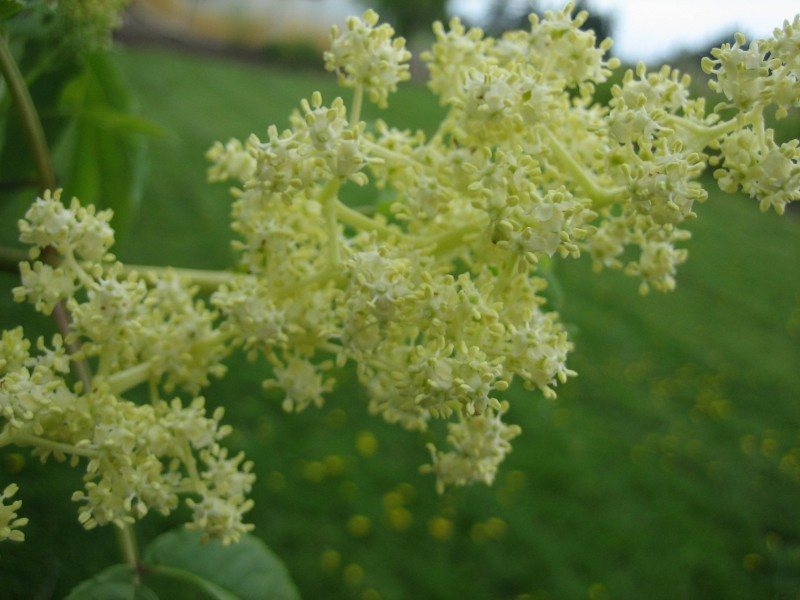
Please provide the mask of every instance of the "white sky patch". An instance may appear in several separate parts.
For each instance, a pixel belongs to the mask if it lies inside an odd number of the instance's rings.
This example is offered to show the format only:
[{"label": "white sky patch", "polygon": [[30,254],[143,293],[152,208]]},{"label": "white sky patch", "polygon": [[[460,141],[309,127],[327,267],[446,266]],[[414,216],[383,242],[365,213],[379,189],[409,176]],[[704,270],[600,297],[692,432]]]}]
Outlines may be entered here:
[{"label": "white sky patch", "polygon": [[[682,49],[702,49],[708,44],[733,31],[742,31],[747,34],[749,39],[769,37],[774,29],[800,12],[800,0],[588,0],[589,10],[595,7],[601,12],[615,15],[612,54],[632,62],[643,60],[653,64]],[[476,19],[484,15],[489,4],[488,0],[452,0],[450,7],[453,13]],[[549,8],[560,8],[566,1],[540,1],[541,6]]]}]

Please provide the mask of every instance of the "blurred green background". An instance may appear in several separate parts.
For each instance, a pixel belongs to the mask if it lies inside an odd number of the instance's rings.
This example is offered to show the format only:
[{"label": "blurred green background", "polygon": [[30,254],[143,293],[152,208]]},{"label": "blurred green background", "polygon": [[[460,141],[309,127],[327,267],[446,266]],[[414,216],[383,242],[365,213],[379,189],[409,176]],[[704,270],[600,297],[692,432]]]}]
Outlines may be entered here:
[{"label": "blurred green background", "polygon": [[[556,263],[561,292],[557,306],[576,343],[570,364],[580,375],[561,388],[557,402],[512,387],[509,419],[524,428],[493,487],[458,488],[437,496],[432,479],[418,474],[418,466],[427,460],[426,435],[407,433],[366,414],[366,397],[346,367],[325,407],[298,415],[283,414],[278,395],[261,391],[264,367],[233,356],[228,376],[205,391],[210,406],[227,406],[226,420],[236,428],[228,445],[245,451],[256,465],[255,509],[249,514],[258,534],[284,559],[304,598],[800,598],[800,373],[800,223],[796,214],[761,214],[753,201],[714,192],[691,227],[690,260],[680,271],[676,293],[639,297],[636,282],[617,273],[593,274],[587,260]],[[228,222],[230,199],[225,186],[205,184],[203,153],[214,141],[265,133],[269,124],[287,125],[289,112],[317,88],[327,100],[340,93],[328,74],[251,66],[158,50],[120,49],[114,55],[138,98],[143,116],[164,128],[166,134],[150,141],[142,205],[116,250],[125,262],[221,269],[233,265]],[[65,465],[39,465],[19,449],[0,451],[0,481],[20,483],[27,542],[0,546],[0,598],[61,598],[74,584],[119,560],[111,528],[85,532],[76,521],[76,507],[68,498],[81,479]],[[442,111],[421,84],[406,84],[381,116],[395,126],[432,130]],[[50,322],[9,299],[14,276],[1,273],[0,326],[7,329],[22,322],[30,332],[53,332]],[[182,522],[183,514],[165,520],[153,515],[136,527],[142,542]],[[1,206],[2,239],[7,242],[30,197]]]}]

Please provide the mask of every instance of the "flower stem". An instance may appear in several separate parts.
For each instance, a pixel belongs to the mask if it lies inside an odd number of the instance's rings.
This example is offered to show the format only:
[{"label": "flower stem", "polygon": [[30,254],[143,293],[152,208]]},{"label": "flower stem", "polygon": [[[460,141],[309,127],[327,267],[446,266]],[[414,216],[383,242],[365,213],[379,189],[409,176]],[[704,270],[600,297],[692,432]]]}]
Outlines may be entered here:
[{"label": "flower stem", "polygon": [[28,254],[25,250],[21,249],[4,246],[0,246],[0,271],[10,272],[19,275],[19,263],[28,261],[30,258]]},{"label": "flower stem", "polygon": [[99,455],[97,451],[88,447],[80,447],[70,444],[55,441],[29,434],[23,433],[14,433],[9,436],[14,444],[25,446],[34,446],[41,449],[90,458],[95,458]]},{"label": "flower stem", "polygon": [[338,177],[335,177],[325,185],[321,191],[318,200],[323,208],[326,224],[326,229],[328,237],[329,255],[331,265],[335,266],[339,264],[341,256],[338,232],[337,207],[339,203],[337,195],[340,185]]},{"label": "flower stem", "polygon": [[112,393],[116,395],[120,395],[144,382],[148,381],[151,373],[151,366],[149,362],[145,362],[115,373],[107,377],[106,380]]},{"label": "flower stem", "polygon": [[486,226],[487,222],[485,215],[481,215],[474,219],[459,227],[454,228],[439,234],[418,238],[414,243],[414,248],[421,249],[433,246],[435,255],[440,256],[447,254],[457,249],[462,246],[466,237],[479,231],[481,228]]},{"label": "flower stem", "polygon": [[393,229],[389,226],[363,214],[356,210],[345,205],[339,201],[335,204],[336,215],[341,222],[358,230],[365,231],[375,231],[379,233],[386,234],[400,235],[400,232]]},{"label": "flower stem", "polygon": [[722,121],[713,125],[699,124],[684,117],[676,115],[670,115],[668,118],[670,123],[675,126],[680,127],[685,131],[695,136],[698,142],[701,150],[705,148],[712,141],[742,126],[741,120],[734,118],[727,121]]},{"label": "flower stem", "polygon": [[246,274],[223,271],[206,270],[151,266],[143,265],[125,265],[123,269],[122,273],[126,275],[135,272],[141,275],[152,275],[156,277],[162,277],[171,273],[184,278],[188,278],[192,284],[197,285],[201,291],[208,293],[216,291],[222,285],[236,280],[242,277],[249,277]]},{"label": "flower stem", "polygon": [[132,526],[128,524],[121,527],[116,527],[116,534],[121,553],[126,563],[132,567],[138,578],[138,568],[139,564],[137,544],[135,534]]},{"label": "flower stem", "polygon": [[363,85],[356,85],[354,92],[353,102],[351,107],[350,122],[350,127],[354,127],[359,123],[363,99]]},{"label": "flower stem", "polygon": [[5,431],[0,432],[0,448],[14,443],[14,440],[11,434],[8,430],[3,430]]},{"label": "flower stem", "polygon": [[583,190],[591,198],[594,208],[600,208],[613,203],[624,190],[620,188],[607,188],[598,183],[595,179],[570,153],[547,127],[541,126],[540,130],[543,134],[558,164],[572,176]]},{"label": "flower stem", "polygon": [[0,70],[7,83],[10,95],[16,105],[23,123],[23,128],[27,136],[36,165],[42,187],[46,189],[54,189],[57,185],[51,157],[42,125],[29,91],[10,50],[6,35],[0,35]]}]

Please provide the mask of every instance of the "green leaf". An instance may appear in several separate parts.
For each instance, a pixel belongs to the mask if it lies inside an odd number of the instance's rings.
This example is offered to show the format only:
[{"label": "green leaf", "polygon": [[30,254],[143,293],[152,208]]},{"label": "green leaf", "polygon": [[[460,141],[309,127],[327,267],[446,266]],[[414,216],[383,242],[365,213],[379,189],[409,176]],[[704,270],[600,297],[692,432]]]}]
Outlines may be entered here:
[{"label": "green leaf", "polygon": [[63,183],[66,197],[77,196],[83,204],[91,203],[102,209],[109,208],[114,211],[113,225],[118,234],[123,234],[129,225],[141,194],[144,157],[144,141],[140,133],[159,133],[158,128],[132,114],[133,100],[116,67],[106,53],[96,53],[88,57],[83,73],[66,86],[61,95],[61,112],[74,116],[57,153],[57,164],[66,174]]},{"label": "green leaf", "polygon": [[119,134],[134,134],[139,133],[154,137],[160,137],[166,135],[166,130],[154,122],[134,114],[127,113],[106,107],[94,107],[83,109],[68,109],[61,112],[66,116],[85,120],[92,123],[98,127]]},{"label": "green leaf", "polygon": [[13,16],[17,13],[26,8],[26,4],[21,0],[0,0],[0,20],[6,20]]},{"label": "green leaf", "polygon": [[239,543],[223,546],[219,541],[213,540],[205,544],[200,543],[201,534],[183,529],[169,532],[160,536],[150,544],[144,553],[145,563],[152,568],[154,573],[161,567],[167,567],[202,578],[211,586],[206,591],[216,589],[227,594],[219,598],[299,600],[299,594],[284,565],[264,543],[254,536],[245,535]]},{"label": "green leaf", "polygon": [[94,577],[80,584],[71,591],[66,600],[158,600],[158,596],[148,587],[136,583],[133,569],[127,565],[115,565],[103,571]]},{"label": "green leaf", "polygon": [[143,577],[143,582],[156,593],[157,597],[166,600],[238,600],[239,597],[223,589],[214,583],[186,570],[173,567],[157,566],[148,568]]}]

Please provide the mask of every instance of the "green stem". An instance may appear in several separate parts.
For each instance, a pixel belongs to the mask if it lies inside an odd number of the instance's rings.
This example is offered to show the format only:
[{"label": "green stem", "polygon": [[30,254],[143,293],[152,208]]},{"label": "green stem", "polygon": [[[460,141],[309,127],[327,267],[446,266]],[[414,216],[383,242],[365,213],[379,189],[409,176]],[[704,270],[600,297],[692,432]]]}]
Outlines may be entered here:
[{"label": "green stem", "polygon": [[200,475],[197,468],[197,461],[195,459],[188,441],[184,439],[182,445],[183,455],[183,461],[187,468],[188,473],[191,479],[195,482],[201,482]]},{"label": "green stem", "polygon": [[498,299],[510,284],[517,270],[519,259],[518,255],[511,254],[505,258],[505,259],[499,266],[494,288],[492,290],[491,294],[494,299]]},{"label": "green stem", "polygon": [[343,346],[328,341],[324,341],[317,344],[317,348],[326,352],[333,354],[342,354],[345,350]]},{"label": "green stem", "polygon": [[14,433],[10,436],[13,443],[24,446],[31,445],[42,449],[89,458],[95,458],[99,455],[97,450],[86,447],[78,447],[73,445],[46,439],[41,437],[23,433]]},{"label": "green stem", "polygon": [[331,265],[335,266],[340,263],[341,255],[338,232],[337,208],[338,200],[337,195],[340,185],[339,177],[335,177],[324,186],[319,195],[318,200],[323,208],[325,219],[329,250],[330,254],[329,257]]},{"label": "green stem", "polygon": [[[0,181],[0,192],[13,192],[26,189],[26,188],[37,187],[39,182],[35,179],[19,179],[21,180],[5,181]],[[2,112],[2,108],[0,108],[0,113]],[[1,100],[0,104],[2,104]]]},{"label": "green stem", "polygon": [[[53,315],[62,338],[66,339],[70,332],[71,317],[69,312],[66,307],[65,303],[61,301],[54,306]],[[84,393],[88,393],[92,388],[91,380],[92,376],[90,368],[86,360],[77,360],[73,358],[71,361],[71,365],[81,384],[81,388]],[[72,355],[76,354],[79,349],[78,343],[73,342],[67,343],[67,348]]]},{"label": "green stem", "polygon": [[131,525],[124,525],[126,526],[116,528],[116,534],[121,554],[123,555],[125,562],[131,566],[137,574],[138,579],[138,569],[139,563],[137,546],[135,534]]},{"label": "green stem", "polygon": [[129,390],[149,380],[151,372],[151,366],[149,362],[145,362],[115,373],[107,377],[106,381],[110,387],[110,391],[115,395],[120,395]]},{"label": "green stem", "polygon": [[189,279],[191,283],[197,286],[204,292],[208,293],[216,291],[220,286],[230,283],[240,278],[250,276],[245,274],[226,271],[221,271],[149,266],[143,265],[126,265],[121,272],[126,275],[135,272],[141,275],[152,275],[158,278],[163,277],[169,274],[174,274],[180,277]]},{"label": "green stem", "polygon": [[24,250],[5,246],[0,246],[0,270],[16,274],[19,275],[19,262],[26,262],[30,260],[28,253]]},{"label": "green stem", "polygon": [[462,245],[465,237],[476,232],[486,225],[486,214],[482,215],[460,227],[438,234],[421,238],[415,241],[414,246],[419,249],[435,246],[435,255],[442,255],[447,254]]},{"label": "green stem", "polygon": [[350,127],[354,127],[359,123],[363,99],[363,88],[360,84],[355,86],[353,101],[351,108],[350,123]]},{"label": "green stem", "polygon": [[701,146],[704,148],[712,141],[736,129],[741,126],[740,120],[735,118],[712,125],[707,125],[699,124],[684,117],[676,115],[672,115],[667,119],[671,124],[681,128],[693,135],[697,136]]},{"label": "green stem", "polygon": [[66,266],[75,272],[79,281],[87,291],[100,289],[98,285],[95,281],[77,261],[71,248],[69,248],[67,255],[63,259]]},{"label": "green stem", "polygon": [[337,201],[335,207],[336,215],[341,222],[358,230],[365,231],[373,231],[388,235],[401,235],[400,232],[387,225],[365,215],[364,214]]},{"label": "green stem", "polygon": [[28,89],[10,50],[6,36],[0,34],[0,70],[8,85],[9,92],[17,107],[23,122],[23,128],[28,138],[43,188],[53,190],[56,186],[56,180],[51,157],[41,122]]},{"label": "green stem", "polygon": [[414,166],[424,170],[428,166],[414,160],[413,157],[404,154],[384,147],[372,141],[364,139],[363,142],[365,146],[369,148],[370,152],[374,155],[388,159],[397,161],[401,163],[406,162],[412,162]]},{"label": "green stem", "polygon": [[540,130],[543,134],[559,165],[575,179],[586,195],[590,197],[595,208],[599,208],[611,204],[619,198],[620,194],[624,192],[624,188],[611,188],[605,187],[598,183],[590,172],[577,162],[571,154],[547,127],[541,125]]},{"label": "green stem", "polygon": [[14,443],[14,440],[11,434],[8,430],[3,430],[5,431],[0,432],[0,448]]}]

